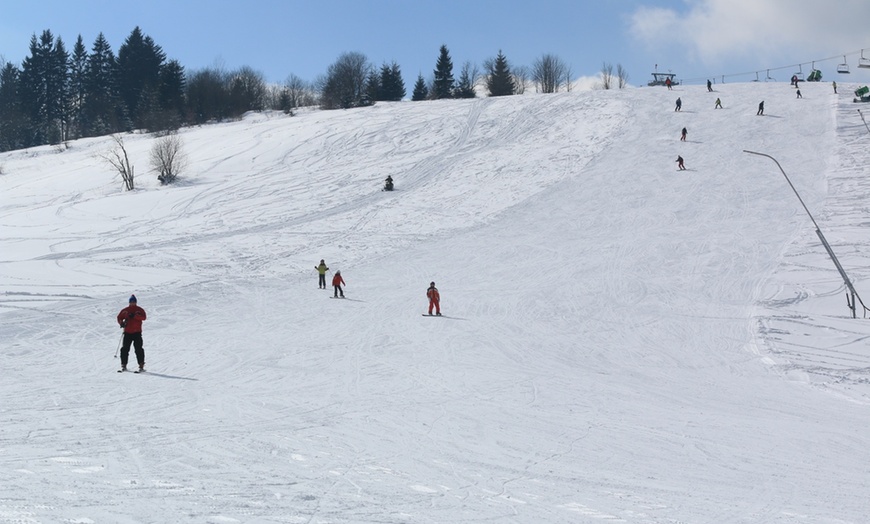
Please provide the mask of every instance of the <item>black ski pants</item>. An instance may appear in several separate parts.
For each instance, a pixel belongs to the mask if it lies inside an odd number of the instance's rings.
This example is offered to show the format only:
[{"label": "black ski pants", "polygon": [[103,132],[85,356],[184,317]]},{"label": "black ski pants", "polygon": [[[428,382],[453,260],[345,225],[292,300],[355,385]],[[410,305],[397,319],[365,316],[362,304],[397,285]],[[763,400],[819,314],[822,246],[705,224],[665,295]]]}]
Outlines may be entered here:
[{"label": "black ski pants", "polygon": [[143,368],[145,361],[142,335],[140,331],[139,333],[124,333],[122,346],[121,349],[121,361],[122,367],[126,368],[131,344],[133,345],[138,364],[138,365]]}]

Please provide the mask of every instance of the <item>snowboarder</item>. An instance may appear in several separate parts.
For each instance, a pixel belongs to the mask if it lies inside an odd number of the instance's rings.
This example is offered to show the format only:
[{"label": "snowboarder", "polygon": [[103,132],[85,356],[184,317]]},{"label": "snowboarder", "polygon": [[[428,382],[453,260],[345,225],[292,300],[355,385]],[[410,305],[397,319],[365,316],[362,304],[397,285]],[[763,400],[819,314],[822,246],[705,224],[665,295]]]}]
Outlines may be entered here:
[{"label": "snowboarder", "polygon": [[681,103],[681,98],[678,97],[676,101],[676,104],[675,111],[681,111],[681,107],[682,101]]},{"label": "snowboarder", "polygon": [[759,104],[758,108],[757,115],[762,115],[763,117],[764,107],[764,101],[761,101]]},{"label": "snowboarder", "polygon": [[441,316],[440,307],[440,296],[439,292],[435,286],[435,282],[433,280],[427,290],[426,295],[429,300],[429,304],[428,313],[431,317],[433,309],[434,308],[437,316]]},{"label": "snowboarder", "polygon": [[836,95],[837,93],[837,85],[836,81],[833,81],[832,84],[833,90]]},{"label": "snowboarder", "polygon": [[707,86],[708,92],[712,92],[713,91],[712,86],[712,84],[710,80],[708,78],[707,82]]},{"label": "snowboarder", "polygon": [[721,101],[718,97],[716,100],[716,101],[714,109],[717,108],[723,108]]},{"label": "snowboarder", "polygon": [[346,285],[346,284],[341,275],[341,271],[336,271],[332,281],[332,284],[334,288],[334,298],[338,298],[340,293],[340,298],[344,298],[343,291],[341,287],[342,284]]},{"label": "snowboarder", "polygon": [[686,141],[687,133],[687,129],[684,127],[681,132],[681,141]]},{"label": "snowboarder", "polygon": [[319,272],[319,289],[326,289],[326,279],[325,274],[329,269],[326,265],[323,259],[321,259],[320,264],[314,268]]},{"label": "snowboarder", "polygon": [[385,181],[384,191],[393,191],[393,180],[389,174]]},{"label": "snowboarder", "polygon": [[800,90],[799,88],[796,92],[797,98],[802,98],[802,95]]},{"label": "snowboarder", "polygon": [[146,318],[146,311],[137,305],[137,298],[132,294],[128,302],[129,306],[121,310],[117,317],[117,321],[123,330],[123,341],[121,349],[121,362],[122,366],[120,372],[126,371],[131,344],[133,345],[139,368],[138,372],[144,371],[145,358],[143,345],[142,332],[142,323]]},{"label": "snowboarder", "polygon": [[678,157],[676,161],[678,165],[679,170],[684,170],[686,169],[684,165],[684,159],[680,156],[678,154]]}]

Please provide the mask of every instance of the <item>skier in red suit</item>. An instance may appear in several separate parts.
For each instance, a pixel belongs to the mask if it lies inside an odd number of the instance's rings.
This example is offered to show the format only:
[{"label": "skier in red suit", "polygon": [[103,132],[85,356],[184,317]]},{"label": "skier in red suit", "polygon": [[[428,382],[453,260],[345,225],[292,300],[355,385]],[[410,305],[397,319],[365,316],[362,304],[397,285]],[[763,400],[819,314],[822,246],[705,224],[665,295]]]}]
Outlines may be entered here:
[{"label": "skier in red suit", "polygon": [[138,306],[136,296],[131,294],[128,307],[121,310],[117,317],[117,321],[124,331],[121,352],[121,361],[122,367],[120,371],[126,371],[131,343],[135,349],[135,353],[139,367],[139,371],[143,371],[145,362],[142,334],[142,322],[147,318],[145,310]]}]

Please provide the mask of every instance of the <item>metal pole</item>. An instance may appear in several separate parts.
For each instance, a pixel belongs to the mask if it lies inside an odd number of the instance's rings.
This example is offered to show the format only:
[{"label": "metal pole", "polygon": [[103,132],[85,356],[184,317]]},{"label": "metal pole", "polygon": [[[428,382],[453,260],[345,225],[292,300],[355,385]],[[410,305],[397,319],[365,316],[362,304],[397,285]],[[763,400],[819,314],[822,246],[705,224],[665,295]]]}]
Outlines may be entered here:
[{"label": "metal pole", "polygon": [[865,126],[868,130],[869,133],[870,131],[870,125],[869,127],[864,117],[864,116],[860,109],[858,109],[859,115],[860,115]]},{"label": "metal pole", "polygon": [[[829,244],[820,229],[817,223],[799,194],[787,175],[778,161],[770,155],[746,150],[743,150],[743,152],[750,154],[766,157],[772,160],[780,170],[813,223],[814,224],[816,233],[841,276],[846,286],[853,296],[857,296],[861,300]],[[856,314],[853,300],[853,305],[849,307],[852,311],[853,318],[856,318]]]}]

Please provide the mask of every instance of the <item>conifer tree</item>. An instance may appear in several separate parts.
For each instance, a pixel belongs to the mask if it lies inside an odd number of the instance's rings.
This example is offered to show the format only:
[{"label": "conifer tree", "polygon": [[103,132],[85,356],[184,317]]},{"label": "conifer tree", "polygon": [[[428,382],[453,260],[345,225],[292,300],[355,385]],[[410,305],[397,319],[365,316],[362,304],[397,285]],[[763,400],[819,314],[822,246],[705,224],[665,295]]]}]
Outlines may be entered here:
[{"label": "conifer tree", "polygon": [[55,40],[50,30],[44,30],[38,40],[35,34],[31,37],[30,54],[23,62],[20,80],[20,90],[22,109],[30,121],[29,139],[26,146],[56,143],[63,139],[66,108],[67,68],[68,54],[61,39]]},{"label": "conifer tree", "polygon": [[97,136],[111,133],[123,129],[122,124],[123,111],[116,85],[116,76],[117,64],[115,56],[103,33],[99,33],[94,43],[88,59],[85,77],[86,91],[83,112],[83,121],[82,126],[83,136]]},{"label": "conifer tree", "polygon": [[380,90],[378,100],[387,101],[400,101],[405,97],[406,93],[404,82],[402,78],[400,67],[395,61],[391,65],[383,64],[380,71]]},{"label": "conifer tree", "polygon": [[429,94],[427,85],[422,75],[423,74],[419,74],[412,95],[412,101],[422,101],[428,99]]},{"label": "conifer tree", "polygon": [[434,79],[432,97],[434,99],[450,98],[453,96],[454,82],[454,78],[452,73],[453,65],[446,45],[442,45],[440,49],[440,55],[436,63],[436,67],[434,71]]},{"label": "conifer tree", "polygon": [[21,108],[19,89],[20,70],[10,62],[7,62],[0,71],[0,151],[6,151],[25,147],[26,140],[25,135],[28,128],[27,120]]},{"label": "conifer tree", "polygon": [[144,35],[137,25],[119,49],[117,61],[118,65],[118,90],[134,127],[142,127],[149,112],[156,110],[155,106],[160,78],[160,70],[166,58],[165,54],[162,50],[150,37]]},{"label": "conifer tree", "polygon": [[69,138],[79,138],[83,136],[81,125],[83,120],[84,101],[86,94],[86,75],[88,59],[88,55],[81,36],[79,35],[74,45],[72,54],[70,59],[69,74]]},{"label": "conifer tree", "polygon": [[454,98],[476,98],[476,93],[474,87],[479,74],[477,68],[467,61],[463,66],[454,93]]},{"label": "conifer tree", "polygon": [[500,50],[494,61],[490,61],[487,66],[488,72],[486,83],[490,96],[502,96],[513,95],[515,91],[515,86],[506,57]]}]

